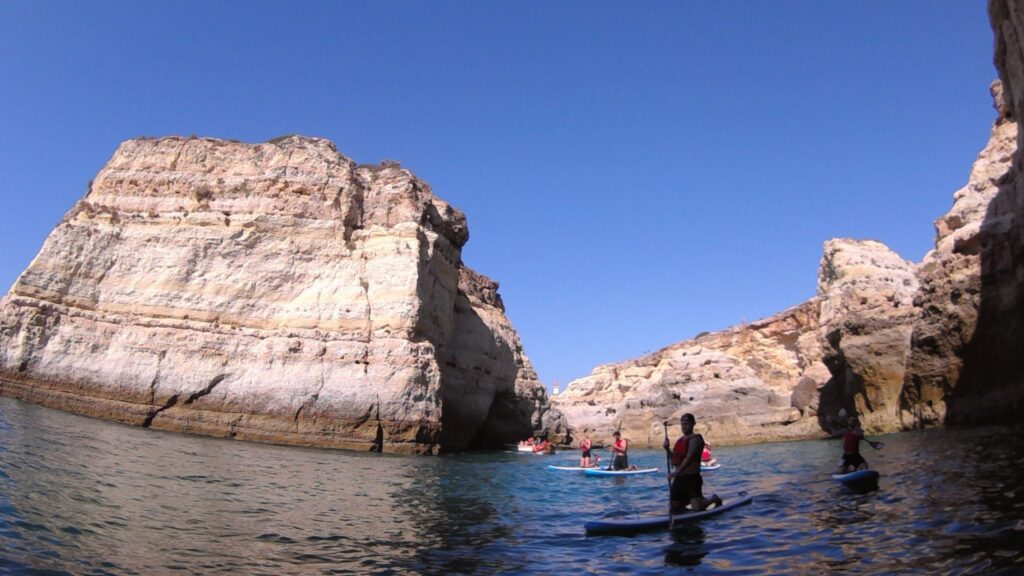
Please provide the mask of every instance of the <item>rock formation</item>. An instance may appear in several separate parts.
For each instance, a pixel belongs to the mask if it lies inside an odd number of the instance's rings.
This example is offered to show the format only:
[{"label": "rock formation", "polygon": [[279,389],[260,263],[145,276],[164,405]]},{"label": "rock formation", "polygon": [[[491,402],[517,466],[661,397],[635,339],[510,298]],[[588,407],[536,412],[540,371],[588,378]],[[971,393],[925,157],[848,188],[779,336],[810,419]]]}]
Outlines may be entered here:
[{"label": "rock formation", "polygon": [[1017,419],[1024,411],[1024,227],[1024,179],[1020,151],[1024,149],[1024,139],[1017,127],[1024,105],[1024,7],[1018,0],[992,0],[989,9],[995,40],[995,62],[1003,88],[1001,115],[996,125],[1009,124],[1004,130],[1016,132],[1015,150],[1005,149],[1005,156],[1013,162],[1005,175],[992,174],[997,190],[986,209],[978,235],[980,258],[980,296],[974,333],[963,354],[963,368],[958,382],[946,399],[945,423],[986,422]]},{"label": "rock formation", "polygon": [[913,264],[905,261],[880,242],[843,239],[826,241],[820,267],[818,285],[820,334],[824,345],[824,362],[834,376],[819,393],[823,428],[831,429],[832,425],[824,419],[844,411],[863,415],[861,419],[866,430],[879,431],[896,427],[899,423],[899,400],[910,350],[912,325],[919,313],[912,303],[918,287]]},{"label": "rock formation", "polygon": [[879,242],[843,239],[826,242],[819,272],[817,296],[806,303],[768,319],[676,344],[643,358],[596,368],[590,376],[570,382],[564,394],[553,399],[568,419],[573,433],[607,434],[619,427],[651,446],[661,443],[660,421],[673,421],[681,411],[692,411],[711,428],[714,442],[736,442],[816,436],[834,432],[845,414],[859,414],[867,432],[881,432],[941,424],[1009,419],[1024,413],[1024,231],[1024,179],[1019,152],[1023,144],[1016,117],[1024,107],[1024,4],[1011,0],[991,0],[989,11],[996,39],[996,66],[1001,80],[991,86],[997,114],[989,142],[976,159],[966,186],[956,192],[952,209],[936,221],[935,247],[916,265],[903,260]]},{"label": "rock formation", "polygon": [[[992,244],[1002,245],[1013,225],[1006,216],[994,217],[996,199],[1001,195],[1005,198],[1010,192],[1001,192],[1014,177],[1016,170],[1011,166],[1018,147],[1017,125],[1004,102],[1002,84],[993,83],[992,92],[998,114],[988,143],[975,162],[967,184],[954,194],[954,204],[950,212],[937,220],[935,248],[926,255],[919,267],[920,289],[915,298],[915,305],[920,311],[920,319],[913,325],[912,350],[901,401],[905,424],[911,426],[940,424],[946,421],[950,401],[956,389],[962,394],[968,386],[963,379],[964,364],[971,348],[1006,349],[1001,339],[1013,337],[1014,331],[1005,326],[979,335],[979,313],[984,301],[989,307],[1000,290],[983,287],[983,253],[996,260]],[[1005,366],[992,375],[991,386],[1010,375]],[[1001,400],[996,400],[996,405],[971,412],[996,415]],[[1008,314],[995,324],[1003,325],[1014,316]],[[1010,291],[1021,289],[1022,276]],[[986,338],[994,338],[995,342],[980,344]],[[982,349],[979,358],[983,363],[986,352]],[[994,272],[987,272],[994,284]]]},{"label": "rock formation", "polygon": [[678,433],[678,417],[686,411],[698,414],[698,430],[709,431],[714,442],[747,443],[812,436],[817,429],[817,391],[829,378],[829,372],[821,361],[822,352],[818,334],[818,302],[817,298],[768,318],[715,333],[704,334],[634,360],[596,367],[589,376],[570,382],[564,393],[552,398],[552,402],[567,419],[576,438],[587,432],[597,440],[610,440],[612,431],[619,430],[635,444],[659,447],[664,437],[663,421],[674,425],[670,433]]},{"label": "rock formation", "polygon": [[290,137],[254,145],[204,138],[141,139],[124,142],[92,182],[87,193],[63,219],[0,304],[0,393],[71,411],[143,426],[268,442],[411,453],[453,450],[512,442],[544,426],[555,432],[562,424],[558,414],[548,411],[545,395],[506,316],[495,283],[463,266],[460,252],[469,235],[463,214],[434,196],[426,184],[394,163],[359,167],[323,139]]}]

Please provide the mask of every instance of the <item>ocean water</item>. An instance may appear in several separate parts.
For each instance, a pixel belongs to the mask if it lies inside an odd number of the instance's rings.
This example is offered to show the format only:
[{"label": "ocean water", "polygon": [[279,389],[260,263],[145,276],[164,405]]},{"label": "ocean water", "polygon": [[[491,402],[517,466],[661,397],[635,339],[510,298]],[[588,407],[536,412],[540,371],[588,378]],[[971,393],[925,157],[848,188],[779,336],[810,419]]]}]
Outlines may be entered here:
[{"label": "ocean water", "polygon": [[[753,503],[672,533],[658,532],[629,537],[584,535],[583,522],[588,519],[664,512],[668,495],[664,474],[605,479],[546,469],[548,464],[573,464],[576,451],[547,456],[498,452],[432,457],[407,457],[270,446],[160,432],[118,425],[0,398],[0,573],[27,574],[611,574],[719,573],[724,574],[949,574],[1024,573],[1024,449],[1019,430],[993,427],[904,433],[878,437],[887,444],[880,452],[865,448],[865,456],[882,475],[879,491],[859,495],[848,492],[827,478],[841,450],[838,441],[811,441],[716,449],[722,469],[705,474],[705,489],[727,496],[743,489],[756,496]],[[664,454],[656,450],[633,450],[631,462],[665,469]]]}]

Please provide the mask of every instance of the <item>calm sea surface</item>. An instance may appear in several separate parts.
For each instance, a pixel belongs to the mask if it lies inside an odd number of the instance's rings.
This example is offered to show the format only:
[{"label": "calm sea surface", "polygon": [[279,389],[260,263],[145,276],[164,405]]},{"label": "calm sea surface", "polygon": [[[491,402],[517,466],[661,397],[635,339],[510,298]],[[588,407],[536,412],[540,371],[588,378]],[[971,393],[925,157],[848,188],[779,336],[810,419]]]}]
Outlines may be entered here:
[{"label": "calm sea surface", "polygon": [[[718,449],[715,454],[724,468],[705,474],[706,488],[726,495],[745,489],[756,496],[753,503],[675,533],[651,533],[633,537],[586,537],[583,520],[665,510],[667,488],[663,474],[622,478],[597,478],[546,469],[547,464],[570,464],[576,452],[548,456],[490,453],[437,457],[403,457],[269,446],[159,432],[98,421],[0,398],[0,572],[35,574],[161,574],[480,573],[549,574],[604,573],[660,574],[682,572],[746,574],[890,573],[939,574],[1024,573],[1024,446],[1018,429],[984,428],[927,431],[884,436],[885,449],[865,455],[882,474],[881,490],[863,496],[849,493],[826,478],[841,449],[837,441],[814,441]],[[664,453],[644,449],[632,455],[635,464],[665,467]]]}]

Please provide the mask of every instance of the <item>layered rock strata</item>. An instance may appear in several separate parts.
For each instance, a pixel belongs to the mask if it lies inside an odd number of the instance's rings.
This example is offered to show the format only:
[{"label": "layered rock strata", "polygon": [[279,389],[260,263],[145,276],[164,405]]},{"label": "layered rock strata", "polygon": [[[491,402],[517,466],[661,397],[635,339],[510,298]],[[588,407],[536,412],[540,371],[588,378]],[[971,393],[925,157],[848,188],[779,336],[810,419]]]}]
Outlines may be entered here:
[{"label": "layered rock strata", "polygon": [[822,351],[818,333],[818,299],[813,300],[768,318],[715,333],[704,334],[634,360],[596,367],[589,376],[570,382],[563,394],[552,397],[552,402],[566,418],[576,439],[587,433],[599,440],[610,440],[612,431],[619,430],[635,444],[659,447],[664,437],[663,422],[672,424],[671,434],[678,433],[678,417],[685,412],[698,413],[698,428],[717,443],[751,443],[771,440],[804,438],[815,434],[818,390],[831,375],[821,360]]},{"label": "layered rock strata", "polygon": [[255,145],[204,138],[141,139],[124,142],[92,182],[86,195],[64,218],[0,304],[0,393],[79,413],[149,427],[268,442],[409,453],[432,452],[515,441],[547,423],[554,431],[560,426],[506,316],[495,283],[463,266],[460,253],[469,235],[464,215],[432,194],[426,184],[398,165],[358,166],[321,138],[288,137]]}]

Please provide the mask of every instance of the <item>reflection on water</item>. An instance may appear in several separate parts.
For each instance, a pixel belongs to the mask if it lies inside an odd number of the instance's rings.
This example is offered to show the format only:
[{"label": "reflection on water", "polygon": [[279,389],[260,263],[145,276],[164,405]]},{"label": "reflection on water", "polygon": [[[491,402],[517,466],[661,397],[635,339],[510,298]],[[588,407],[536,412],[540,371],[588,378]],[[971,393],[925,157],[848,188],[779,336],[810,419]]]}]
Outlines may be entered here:
[{"label": "reflection on water", "polygon": [[[355,573],[676,573],[682,570],[713,573],[980,573],[1024,569],[1024,488],[1018,472],[1024,462],[1024,446],[1010,429],[939,430],[888,436],[884,450],[867,455],[882,475],[880,491],[857,496],[827,479],[840,451],[837,442],[819,441],[717,449],[723,469],[705,474],[706,489],[727,495],[743,489],[755,494],[755,503],[674,532],[622,537],[586,537],[581,524],[588,518],[664,511],[668,491],[663,474],[606,479],[546,470],[546,464],[572,462],[576,453],[550,457],[504,453],[409,457],[279,447],[163,433],[84,418],[0,398],[0,572],[49,571],[74,574],[229,573],[262,574]],[[630,456],[639,466],[664,466],[664,456],[656,451],[640,451]]]}]

